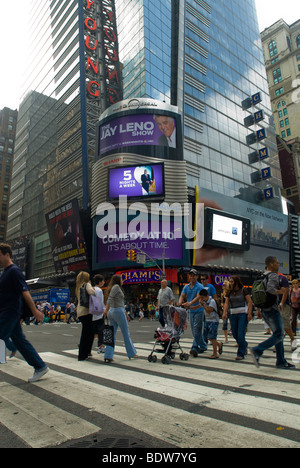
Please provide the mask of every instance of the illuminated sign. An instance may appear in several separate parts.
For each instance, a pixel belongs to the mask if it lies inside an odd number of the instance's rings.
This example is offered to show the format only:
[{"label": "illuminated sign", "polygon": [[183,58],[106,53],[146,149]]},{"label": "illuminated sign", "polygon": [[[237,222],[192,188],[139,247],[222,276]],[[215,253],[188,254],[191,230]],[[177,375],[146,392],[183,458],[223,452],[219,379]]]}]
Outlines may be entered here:
[{"label": "illuminated sign", "polygon": [[126,167],[118,167],[109,170],[109,188],[108,195],[109,199],[117,199],[121,196],[125,195],[129,198],[141,198],[139,197],[148,198],[162,198],[164,195],[164,168],[163,164],[158,164],[148,165],[138,165]]},{"label": "illuminated sign", "polygon": [[101,95],[105,95],[106,107],[119,102],[122,98],[122,82],[119,59],[115,7],[114,0],[86,0],[84,8],[85,53],[86,54],[87,94],[88,98],[93,99],[100,99]]},{"label": "illuminated sign", "polygon": [[[161,271],[157,269],[153,269],[149,270],[142,269],[140,270],[131,270],[119,271],[116,273],[122,277],[123,283],[124,285],[129,284],[156,283],[160,283],[162,279],[161,276]],[[178,283],[178,277],[177,270],[171,269],[166,269],[167,280],[172,282],[174,284]]]}]

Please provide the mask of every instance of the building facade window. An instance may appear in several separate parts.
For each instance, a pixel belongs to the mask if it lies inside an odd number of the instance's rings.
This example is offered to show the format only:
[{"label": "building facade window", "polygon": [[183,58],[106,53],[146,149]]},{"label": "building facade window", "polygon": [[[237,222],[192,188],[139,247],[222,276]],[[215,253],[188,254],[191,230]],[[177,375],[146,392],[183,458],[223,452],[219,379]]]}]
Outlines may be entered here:
[{"label": "building facade window", "polygon": [[276,96],[280,96],[279,95],[284,93],[284,88],[282,87],[278,89],[275,91]]},{"label": "building facade window", "polygon": [[298,35],[296,39],[296,42],[297,48],[300,48],[300,35]]},{"label": "building facade window", "polygon": [[280,83],[281,81],[282,83],[282,80],[281,69],[279,68],[275,70],[274,69],[273,74],[274,84],[276,85]]},{"label": "building facade window", "polygon": [[273,41],[269,43],[269,48],[270,58],[272,58],[278,55],[277,45],[275,41]]}]

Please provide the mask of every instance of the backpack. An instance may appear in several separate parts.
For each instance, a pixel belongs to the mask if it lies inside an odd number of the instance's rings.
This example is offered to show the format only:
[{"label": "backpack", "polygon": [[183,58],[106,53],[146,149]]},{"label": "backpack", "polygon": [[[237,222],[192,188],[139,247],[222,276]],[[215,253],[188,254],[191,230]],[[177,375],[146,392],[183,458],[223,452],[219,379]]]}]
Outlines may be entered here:
[{"label": "backpack", "polygon": [[105,307],[104,309],[104,306],[103,301],[101,296],[99,297],[91,295],[89,298],[89,313],[93,315],[101,316],[101,319],[103,316]]},{"label": "backpack", "polygon": [[261,274],[256,280],[253,284],[252,291],[252,300],[256,308],[265,309],[271,308],[275,304],[277,300],[277,296],[274,295],[267,292],[267,286],[269,274]]},{"label": "backpack", "polygon": [[88,308],[89,306],[89,296],[86,290],[86,283],[84,283],[80,289],[80,305],[83,307]]}]

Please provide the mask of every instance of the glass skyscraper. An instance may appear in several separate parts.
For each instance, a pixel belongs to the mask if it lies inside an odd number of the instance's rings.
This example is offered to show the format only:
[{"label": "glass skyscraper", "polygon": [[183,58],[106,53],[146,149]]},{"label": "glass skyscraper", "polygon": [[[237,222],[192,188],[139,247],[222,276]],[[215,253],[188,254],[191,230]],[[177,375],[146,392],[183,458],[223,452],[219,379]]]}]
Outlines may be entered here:
[{"label": "glass skyscraper", "polygon": [[[123,65],[124,87],[124,98],[139,97],[149,97],[162,100],[178,106],[184,122],[184,158],[188,163],[188,184],[191,188],[196,185],[232,197],[236,197],[257,203],[259,190],[266,184],[251,185],[251,173],[258,169],[249,165],[248,154],[261,146],[250,147],[245,143],[249,130],[244,125],[244,119],[250,114],[242,110],[241,104],[244,99],[258,92],[262,93],[263,100],[259,108],[265,111],[265,119],[261,126],[267,129],[268,139],[263,144],[269,148],[273,179],[268,182],[274,186],[277,197],[265,205],[272,209],[281,210],[279,187],[281,183],[275,136],[263,55],[254,0],[237,1],[233,0],[190,0],[186,1],[174,0],[150,1],[116,0],[121,61]],[[260,164],[260,169],[267,165]]]},{"label": "glass skyscraper", "polygon": [[[267,183],[273,186],[275,198],[258,202],[273,210],[281,211],[280,188],[281,184],[275,136],[262,50],[254,0],[239,2],[235,0],[94,0],[51,0],[37,4],[32,0],[30,29],[32,41],[32,51],[29,59],[18,122],[8,223],[8,239],[24,236],[32,236],[30,276],[37,277],[55,273],[50,242],[44,215],[75,198],[81,207],[87,211],[90,201],[90,184],[92,167],[95,160],[95,126],[105,107],[102,103],[105,99],[100,79],[109,85],[111,104],[116,93],[114,85],[122,80],[111,64],[121,62],[123,94],[124,99],[148,97],[177,106],[182,117],[184,133],[184,159],[187,163],[187,184],[193,198],[195,186],[220,194],[256,203],[261,189],[267,186],[265,182],[251,183],[251,174],[267,165],[272,167],[272,178]],[[265,120],[258,126],[267,129],[267,139],[261,144],[248,147],[245,139],[250,132],[244,125],[244,119],[250,113],[242,109],[242,101],[257,92],[261,92]],[[268,147],[270,159],[255,166],[249,164],[248,154],[264,145]],[[109,7],[115,8],[118,38],[110,25],[114,15],[114,10],[107,14]],[[108,65],[99,58],[98,49],[102,51],[112,62]]]}]

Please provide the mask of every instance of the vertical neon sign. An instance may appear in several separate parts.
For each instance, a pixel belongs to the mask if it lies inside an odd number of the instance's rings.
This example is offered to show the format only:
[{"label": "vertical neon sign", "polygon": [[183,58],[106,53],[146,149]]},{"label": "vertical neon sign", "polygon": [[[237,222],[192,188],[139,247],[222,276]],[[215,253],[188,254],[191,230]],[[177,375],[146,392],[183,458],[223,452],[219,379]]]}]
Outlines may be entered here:
[{"label": "vertical neon sign", "polygon": [[[86,73],[87,77],[86,92],[88,99],[99,100],[104,97],[102,106],[106,108],[115,103],[123,99],[122,86],[122,79],[119,59],[116,18],[114,0],[86,0],[84,10],[85,59]],[[102,108],[101,111],[106,110]]]}]

